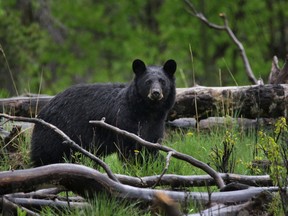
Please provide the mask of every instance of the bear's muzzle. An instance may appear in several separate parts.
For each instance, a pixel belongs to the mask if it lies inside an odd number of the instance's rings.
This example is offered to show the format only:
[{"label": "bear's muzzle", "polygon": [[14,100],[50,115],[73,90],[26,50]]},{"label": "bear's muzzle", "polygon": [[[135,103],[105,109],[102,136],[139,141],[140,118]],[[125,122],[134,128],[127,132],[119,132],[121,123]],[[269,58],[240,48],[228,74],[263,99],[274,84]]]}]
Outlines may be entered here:
[{"label": "bear's muzzle", "polygon": [[159,88],[154,88],[156,89],[151,89],[151,90],[148,95],[148,98],[154,101],[154,100],[158,100],[158,101],[162,99],[163,98],[163,94],[161,89]]}]

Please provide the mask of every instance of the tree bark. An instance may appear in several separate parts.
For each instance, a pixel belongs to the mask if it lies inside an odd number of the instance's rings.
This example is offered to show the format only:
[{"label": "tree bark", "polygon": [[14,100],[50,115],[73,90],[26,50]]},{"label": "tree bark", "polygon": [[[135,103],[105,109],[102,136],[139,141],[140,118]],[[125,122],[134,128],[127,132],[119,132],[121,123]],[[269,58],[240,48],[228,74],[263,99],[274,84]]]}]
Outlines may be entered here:
[{"label": "tree bark", "polygon": [[[168,117],[168,120],[172,120],[185,117],[192,117],[198,120],[204,119],[213,116],[228,116],[254,119],[257,118],[268,118],[287,117],[288,97],[288,84],[279,84],[273,85],[270,84],[266,85],[257,85],[233,87],[204,87],[200,86],[188,88],[178,88],[177,91],[176,102]],[[46,103],[54,97],[51,96],[38,96],[34,97],[19,97],[3,99],[0,99],[0,113],[8,113],[12,115],[31,117],[36,116]]]}]

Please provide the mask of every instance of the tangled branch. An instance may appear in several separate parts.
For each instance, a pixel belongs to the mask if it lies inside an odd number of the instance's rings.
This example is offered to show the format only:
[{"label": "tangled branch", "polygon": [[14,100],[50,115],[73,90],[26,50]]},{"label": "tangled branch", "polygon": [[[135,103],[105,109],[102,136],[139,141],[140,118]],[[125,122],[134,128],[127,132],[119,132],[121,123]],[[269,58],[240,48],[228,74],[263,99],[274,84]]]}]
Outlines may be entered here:
[{"label": "tangled branch", "polygon": [[138,136],[134,134],[118,128],[109,124],[108,124],[103,120],[97,121],[91,120],[93,121],[89,121],[89,123],[111,130],[118,134],[122,135],[134,140],[141,145],[145,147],[149,147],[150,148],[160,150],[169,153],[174,157],[176,158],[187,162],[194,166],[199,168],[203,170],[208,174],[215,179],[219,188],[224,188],[225,184],[223,180],[217,172],[205,163],[196,159],[191,156],[177,151],[169,147],[162,145],[158,143],[152,143],[144,140]]}]

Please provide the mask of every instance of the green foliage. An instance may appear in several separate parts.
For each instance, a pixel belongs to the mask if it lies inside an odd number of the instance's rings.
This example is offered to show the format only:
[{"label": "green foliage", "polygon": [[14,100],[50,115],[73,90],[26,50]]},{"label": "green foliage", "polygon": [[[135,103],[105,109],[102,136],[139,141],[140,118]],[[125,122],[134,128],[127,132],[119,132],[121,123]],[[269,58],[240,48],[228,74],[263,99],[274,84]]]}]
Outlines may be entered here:
[{"label": "green foliage", "polygon": [[[7,92],[12,95],[28,92],[37,93],[40,89],[42,93],[55,94],[73,84],[84,82],[127,82],[132,78],[131,63],[136,58],[140,58],[149,64],[160,64],[170,58],[174,59],[178,62],[177,87],[191,86],[194,72],[196,81],[199,85],[218,85],[218,72],[221,71],[222,85],[235,85],[231,73],[239,85],[249,84],[238,49],[225,32],[217,31],[210,29],[188,13],[184,1],[171,0],[167,1],[136,0],[132,2],[124,0],[105,1],[101,0],[96,2],[91,0],[73,1],[72,5],[70,0],[56,1],[45,1],[29,0],[24,2],[12,1],[0,1],[0,41],[3,51],[0,55],[0,74],[1,92]],[[288,50],[285,50],[285,22],[281,22],[288,16],[287,10],[288,2],[282,1],[275,2],[271,5],[266,1],[257,2],[251,1],[229,1],[225,0],[206,3],[205,1],[192,1],[198,11],[203,12],[210,21],[220,25],[224,24],[218,14],[223,12],[227,15],[230,26],[244,46],[256,77],[266,79],[270,70],[272,57],[277,54],[282,60]],[[193,66],[191,66],[190,47],[193,53]],[[16,90],[13,86],[12,79],[16,84]]]},{"label": "green foliage", "polygon": [[[85,207],[83,208],[65,209],[61,211],[61,215],[66,216],[64,215],[71,216],[82,216],[91,215],[92,211],[94,216],[95,215],[116,216],[127,216],[125,215],[137,216],[140,214],[145,216],[149,216],[150,214],[151,213],[146,213],[139,208],[137,206],[138,202],[130,202],[123,200],[110,197],[106,194],[98,194],[96,198],[92,200],[89,201],[90,206]],[[56,211],[50,208],[44,208],[46,209],[42,210],[41,215],[59,215],[59,211]]]},{"label": "green foliage", "polygon": [[[275,128],[272,135],[268,135],[268,134],[262,131],[259,132],[259,138],[258,149],[262,151],[264,158],[268,160],[269,164],[269,173],[274,185],[279,187],[279,195],[282,205],[281,210],[286,216],[288,212],[287,203],[288,198],[287,193],[287,188],[288,184],[287,180],[288,174],[288,161],[287,144],[287,139],[286,141],[287,136],[288,128],[285,117],[280,117],[275,124]],[[275,208],[276,203],[279,203],[279,198],[277,202],[276,197],[273,204]],[[284,133],[284,140],[281,139],[281,137]],[[273,208],[273,206],[270,207]]]},{"label": "green foliage", "polygon": [[27,212],[26,211],[19,208],[17,208],[17,216],[26,216],[27,214]]},{"label": "green foliage", "polygon": [[287,127],[286,120],[283,116],[282,118],[279,118],[275,125],[275,129],[273,134],[272,135],[268,135],[262,131],[259,132],[259,140],[258,147],[260,151],[261,149],[263,153],[265,158],[270,162],[270,174],[272,181],[273,179],[274,184],[280,187],[286,187],[287,185],[287,175],[288,171],[287,162],[288,158],[287,151],[287,145],[286,140],[284,141],[279,140],[281,133],[287,133],[288,129]]},{"label": "green foliage", "polygon": [[[0,73],[0,81],[4,89],[8,89],[9,92],[18,93],[19,89],[22,92],[30,92],[29,87],[39,85],[39,75],[43,66],[39,57],[45,52],[45,48],[50,41],[49,38],[36,22],[34,22],[28,25],[24,24],[21,18],[22,14],[14,6],[11,1],[6,1],[0,5],[1,9],[0,18],[0,44],[2,48],[2,52],[0,54],[0,62],[1,66]],[[16,82],[16,90],[12,83],[11,78]]]},{"label": "green foliage", "polygon": [[[8,122],[4,125],[3,130],[4,131],[9,132],[10,134],[9,136],[4,135],[5,138],[2,138],[3,135],[0,127],[0,156],[1,158],[0,163],[0,171],[12,170],[17,169],[24,169],[29,167],[29,151],[28,151],[30,143],[31,128],[26,128],[21,129],[21,127],[16,127]],[[1,122],[0,120],[0,126],[1,128]],[[14,136],[11,136],[11,132]]]},{"label": "green foliage", "polygon": [[212,152],[210,153],[210,157],[213,164],[216,168],[217,171],[224,173],[233,173],[234,171],[236,162],[235,157],[235,146],[237,142],[237,135],[232,132],[228,130],[226,130],[225,135],[222,142],[221,142],[220,146],[216,144],[212,147]]}]

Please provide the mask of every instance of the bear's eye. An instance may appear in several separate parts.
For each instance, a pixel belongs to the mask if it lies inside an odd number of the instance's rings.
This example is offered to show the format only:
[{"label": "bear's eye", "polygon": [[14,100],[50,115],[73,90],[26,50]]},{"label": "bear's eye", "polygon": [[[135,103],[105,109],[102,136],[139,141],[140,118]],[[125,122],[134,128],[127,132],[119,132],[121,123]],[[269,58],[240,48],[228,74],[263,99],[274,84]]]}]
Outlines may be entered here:
[{"label": "bear's eye", "polygon": [[152,81],[150,80],[146,80],[145,83],[147,85],[151,85]]},{"label": "bear's eye", "polygon": [[164,86],[166,85],[166,81],[163,79],[159,79],[159,81],[163,87]]}]

